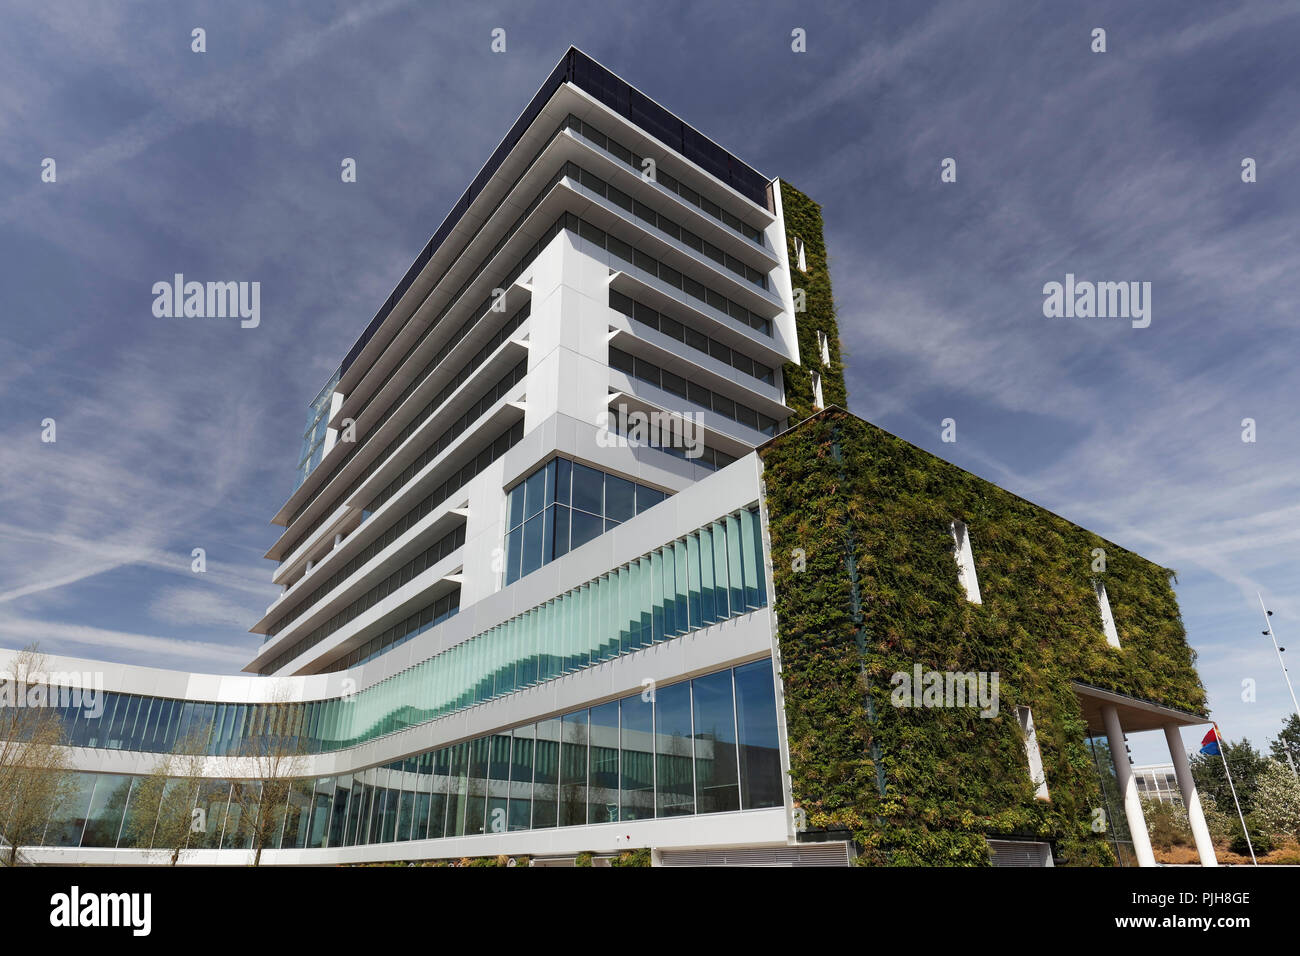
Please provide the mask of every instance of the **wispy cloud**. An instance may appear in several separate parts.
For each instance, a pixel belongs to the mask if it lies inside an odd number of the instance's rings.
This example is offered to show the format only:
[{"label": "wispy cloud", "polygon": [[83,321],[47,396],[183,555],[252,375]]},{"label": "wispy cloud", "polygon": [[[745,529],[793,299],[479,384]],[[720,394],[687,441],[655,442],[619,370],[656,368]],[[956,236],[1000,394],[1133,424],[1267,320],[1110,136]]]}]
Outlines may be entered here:
[{"label": "wispy cloud", "polygon": [[[10,275],[0,289],[0,634],[30,628],[101,655],[149,662],[164,646],[214,670],[242,665],[247,625],[276,594],[261,554],[276,532],[266,524],[289,491],[305,406],[569,42],[576,42],[763,171],[787,178],[823,202],[854,411],[1178,571],[1188,630],[1226,731],[1266,737],[1285,710],[1267,654],[1254,644],[1256,588],[1265,591],[1280,629],[1300,629],[1300,424],[1294,419],[1300,150],[1294,47],[1300,36],[1300,2],[1252,4],[1206,12],[1173,2],[1028,7],[1016,2],[788,6],[621,8],[586,0],[534,8],[488,3],[462,9],[393,2],[271,10],[236,2],[195,14],[162,4],[58,4],[13,13],[0,39],[0,247]],[[259,330],[151,318],[149,288],[179,270],[193,277],[261,280],[265,318]],[[1043,318],[1041,285],[1065,274],[1153,282],[1153,326]],[[189,53],[189,30],[206,19],[209,53]],[[59,185],[38,182],[41,157],[59,158]],[[507,28],[509,54],[488,53],[489,29]],[[1239,701],[1242,676],[1260,680],[1260,704]],[[339,184],[341,157],[358,158],[358,184]],[[809,53],[788,52],[794,22],[808,30]],[[1110,53],[1090,54],[1089,31],[1106,26]],[[1258,159],[1259,183],[1240,183],[1241,157]],[[938,163],[956,157],[958,183],[939,184]],[[939,442],[940,419],[958,419],[958,443]],[[38,441],[43,418],[58,420],[58,443]],[[193,547],[206,549],[207,574],[189,571]],[[1241,443],[1240,421],[1257,420],[1258,442]]]},{"label": "wispy cloud", "polygon": [[82,624],[57,623],[29,618],[0,616],[0,635],[11,648],[23,647],[36,641],[41,651],[57,653],[66,656],[89,656],[107,660],[127,656],[135,658],[134,662],[158,666],[217,671],[238,669],[248,658],[248,649],[218,644],[108,629]]}]

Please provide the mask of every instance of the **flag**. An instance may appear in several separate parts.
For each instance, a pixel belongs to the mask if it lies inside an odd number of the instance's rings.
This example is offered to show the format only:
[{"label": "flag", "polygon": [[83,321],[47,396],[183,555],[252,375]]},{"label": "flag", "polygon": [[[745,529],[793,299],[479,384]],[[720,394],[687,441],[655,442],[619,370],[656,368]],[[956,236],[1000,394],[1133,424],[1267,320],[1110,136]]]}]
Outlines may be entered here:
[{"label": "flag", "polygon": [[1215,728],[1212,728],[1205,736],[1202,741],[1202,745],[1199,752],[1208,755],[1220,755],[1219,739]]}]

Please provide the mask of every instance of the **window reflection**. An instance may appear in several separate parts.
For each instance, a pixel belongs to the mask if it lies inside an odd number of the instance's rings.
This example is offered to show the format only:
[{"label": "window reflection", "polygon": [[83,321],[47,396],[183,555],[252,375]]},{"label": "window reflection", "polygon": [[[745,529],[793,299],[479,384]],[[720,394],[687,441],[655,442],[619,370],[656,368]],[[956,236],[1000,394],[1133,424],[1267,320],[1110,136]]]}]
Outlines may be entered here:
[{"label": "window reflection", "polygon": [[[761,660],[545,720],[416,755],[389,765],[339,776],[295,781],[290,791],[284,825],[274,844],[286,849],[314,849],[708,813],[778,807],[783,803],[776,704],[771,661]],[[124,775],[73,774],[71,787],[48,821],[44,845],[98,847],[147,845],[135,836],[124,839],[122,828],[138,778]],[[248,849],[253,844],[251,813],[257,802],[258,781],[203,780],[195,800],[202,829],[189,841],[192,848]],[[166,786],[193,786],[179,778]]]},{"label": "window reflection", "polygon": [[665,492],[564,458],[555,458],[538,469],[508,492],[505,583],[509,584],[584,544],[664,499]]}]

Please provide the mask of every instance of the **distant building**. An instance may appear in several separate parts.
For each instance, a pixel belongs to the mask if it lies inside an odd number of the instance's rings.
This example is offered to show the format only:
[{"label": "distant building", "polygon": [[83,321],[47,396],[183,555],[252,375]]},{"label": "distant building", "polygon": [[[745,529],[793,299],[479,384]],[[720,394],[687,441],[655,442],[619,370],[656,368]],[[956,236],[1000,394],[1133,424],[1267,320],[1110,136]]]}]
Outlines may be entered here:
[{"label": "distant building", "polygon": [[1183,804],[1173,764],[1134,765],[1133,772],[1140,795],[1168,803]]}]

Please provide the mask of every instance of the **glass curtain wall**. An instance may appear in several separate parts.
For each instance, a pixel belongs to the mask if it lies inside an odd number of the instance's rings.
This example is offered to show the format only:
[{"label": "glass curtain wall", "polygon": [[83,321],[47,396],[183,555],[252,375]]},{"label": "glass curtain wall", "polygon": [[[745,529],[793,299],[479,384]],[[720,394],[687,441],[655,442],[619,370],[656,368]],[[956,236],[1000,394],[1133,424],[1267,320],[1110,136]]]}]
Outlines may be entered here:
[{"label": "glass curtain wall", "polygon": [[[345,749],[767,606],[760,522],[756,506],[725,516],[363,690],[346,702],[337,699],[280,705],[179,701],[108,692],[93,698],[61,694],[63,720],[71,746],[167,753],[196,732],[204,741],[203,752],[214,755],[237,755],[256,743],[267,720],[256,717],[269,706],[287,708],[288,714],[274,725],[291,727],[304,752],[325,752]],[[720,742],[734,749],[735,740]]]},{"label": "glass curtain wall", "polygon": [[[296,780],[289,791],[282,825],[269,848],[314,849],[617,822],[692,814],[752,810],[783,805],[772,661],[764,659],[415,755],[388,765],[337,776]],[[123,775],[78,773],[45,827],[43,845],[71,847],[149,847],[149,841],[126,826],[130,796],[142,778]],[[251,823],[241,819],[240,805],[254,805],[257,781],[175,779],[167,785],[192,789],[200,830],[191,837],[190,848],[249,849],[253,840]]]}]

